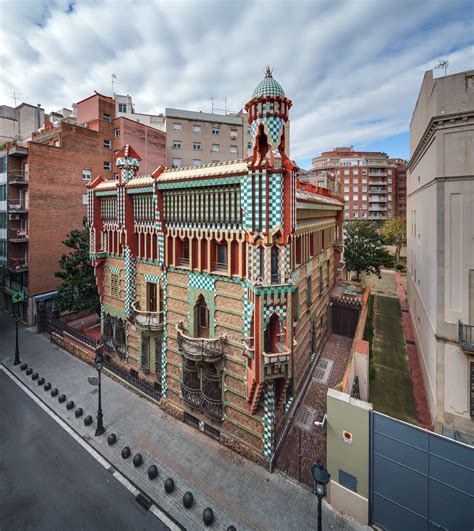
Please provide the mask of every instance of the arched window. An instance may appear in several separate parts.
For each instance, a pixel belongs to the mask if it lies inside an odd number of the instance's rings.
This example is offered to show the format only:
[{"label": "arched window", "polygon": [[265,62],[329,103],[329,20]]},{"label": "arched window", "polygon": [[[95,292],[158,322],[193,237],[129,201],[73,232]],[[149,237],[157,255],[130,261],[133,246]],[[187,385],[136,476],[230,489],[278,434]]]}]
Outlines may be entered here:
[{"label": "arched window", "polygon": [[276,284],[280,283],[280,279],[279,256],[279,250],[277,246],[273,246],[271,249],[271,282],[272,284]]},{"label": "arched window", "polygon": [[276,353],[281,350],[279,345],[281,340],[280,321],[279,316],[275,313],[273,313],[265,329],[264,336],[264,351],[267,353]]},{"label": "arched window", "polygon": [[265,261],[264,262],[265,254],[265,250],[263,246],[262,246],[260,247],[259,248],[259,271],[258,275],[261,277],[262,281],[264,280],[265,276],[265,271],[264,267]]},{"label": "arched window", "polygon": [[195,337],[201,337],[205,338],[209,337],[209,311],[204,297],[200,295],[196,303],[194,310],[194,326],[195,330],[194,333]]}]

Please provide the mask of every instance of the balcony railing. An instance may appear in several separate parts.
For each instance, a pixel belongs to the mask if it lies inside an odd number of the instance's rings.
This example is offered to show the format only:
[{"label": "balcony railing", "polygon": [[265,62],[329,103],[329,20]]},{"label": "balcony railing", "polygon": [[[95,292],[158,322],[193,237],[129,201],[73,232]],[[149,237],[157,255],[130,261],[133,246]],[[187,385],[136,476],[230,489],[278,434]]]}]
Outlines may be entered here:
[{"label": "balcony railing", "polygon": [[23,171],[16,170],[12,170],[8,172],[8,184],[13,185],[27,185],[28,183],[28,173]]},{"label": "balcony railing", "polygon": [[27,229],[23,229],[19,228],[21,229],[10,229],[9,234],[9,241],[11,242],[18,243],[27,242],[28,240],[28,231]]},{"label": "balcony railing", "polygon": [[386,196],[382,196],[370,195],[369,198],[369,202],[376,203],[385,203],[387,202],[387,198]]},{"label": "balcony railing", "polygon": [[369,206],[369,211],[380,212],[386,212],[387,210],[387,208],[386,207],[376,206]]},{"label": "balcony railing", "polygon": [[[387,182],[383,181],[372,181],[368,184],[371,186],[386,186],[387,184]],[[371,190],[372,192],[372,189]]]},{"label": "balcony railing", "polygon": [[214,264],[213,271],[217,272],[218,273],[223,273],[227,274],[228,270],[228,263],[220,262],[215,262]]},{"label": "balcony railing", "polygon": [[282,348],[278,352],[272,353],[263,352],[264,364],[284,363],[289,362],[291,354],[291,350],[284,350],[284,347],[280,347]]},{"label": "balcony railing", "polygon": [[28,270],[28,264],[26,259],[24,258],[11,258],[9,261],[9,267],[15,271],[18,272],[24,271]]},{"label": "balcony railing", "polygon": [[157,331],[163,329],[164,324],[163,321],[163,311],[155,312],[140,310],[140,301],[136,301],[132,304],[132,308],[134,312],[134,318],[136,325],[140,328],[144,328]]},{"label": "balcony railing", "polygon": [[474,352],[474,325],[465,324],[461,321],[459,321],[459,343],[462,349]]},{"label": "balcony railing", "polygon": [[27,212],[27,207],[24,201],[18,200],[13,200],[8,202],[8,206],[9,212],[13,213],[18,212],[18,213],[23,212]]},{"label": "balcony railing", "polygon": [[191,389],[187,387],[183,384],[181,384],[181,389],[183,400],[191,406],[191,407],[200,408],[201,404],[201,389]]},{"label": "balcony railing", "polygon": [[193,361],[200,361],[213,362],[222,358],[224,354],[224,345],[226,341],[226,336],[222,336],[214,338],[197,338],[186,335],[183,323],[179,322],[176,326],[178,344],[181,351],[186,358]]},{"label": "balcony railing", "polygon": [[189,268],[190,264],[190,259],[188,258],[181,257],[178,259],[178,263],[179,267],[184,267]]},{"label": "balcony railing", "polygon": [[372,193],[377,193],[386,194],[387,192],[386,188],[381,188],[374,186],[373,187],[371,182],[370,186],[369,193],[374,194]]},{"label": "balcony railing", "polygon": [[369,176],[387,176],[386,172],[374,170],[370,170],[369,172]]}]

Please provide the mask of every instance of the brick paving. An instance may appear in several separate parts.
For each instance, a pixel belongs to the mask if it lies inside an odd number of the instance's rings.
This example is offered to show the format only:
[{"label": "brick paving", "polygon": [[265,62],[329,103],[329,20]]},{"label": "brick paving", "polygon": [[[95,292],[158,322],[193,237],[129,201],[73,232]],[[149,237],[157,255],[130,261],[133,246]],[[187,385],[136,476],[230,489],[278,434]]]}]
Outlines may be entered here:
[{"label": "brick paving", "polygon": [[[85,427],[83,420],[74,418],[74,409],[69,411],[24,372],[12,366],[14,346],[14,323],[6,314],[0,313],[0,360],[45,403],[98,451],[172,517],[187,529],[203,529],[202,512],[206,506],[213,507],[216,517],[212,529],[226,529],[230,524],[240,529],[274,530],[304,530],[314,528],[317,520],[317,502],[311,490],[290,480],[279,473],[270,474],[266,469],[246,460],[198,431],[169,416],[156,405],[127,389],[106,375],[103,376],[103,395],[104,423],[108,433],[115,432],[119,440],[115,446],[107,446],[106,437],[93,437],[95,423],[90,427]],[[97,388],[87,380],[97,374],[94,369],[53,344],[45,337],[21,326],[20,331],[20,346],[21,358],[62,393],[84,409],[84,415],[95,415],[97,404]],[[333,510],[327,503],[323,505],[323,527],[329,529],[368,529]],[[131,458],[124,460],[119,455],[125,445],[131,446],[132,454],[141,452],[145,463],[139,468],[132,467]],[[196,506],[187,511],[182,504],[182,495],[189,490],[193,492]],[[163,482],[166,477],[174,477],[176,489],[170,496],[164,493]],[[160,476],[152,482],[147,478],[146,471],[152,462],[158,466]],[[315,393],[310,403],[325,394],[323,390]],[[335,370],[329,383],[335,382],[338,378]],[[333,355],[338,359],[338,347],[333,346]]]},{"label": "brick paving", "polygon": [[277,468],[292,477],[311,487],[314,486],[310,470],[313,463],[319,458],[326,462],[326,429],[312,425],[310,429],[301,428],[301,424],[297,422],[301,409],[307,408],[316,410],[316,420],[321,421],[326,411],[326,396],[328,387],[334,387],[342,381],[350,354],[353,339],[333,334],[329,338],[321,357],[334,361],[328,381],[328,385],[323,384],[314,379],[314,375],[302,400],[296,412],[290,429],[282,446],[279,451],[276,461]]}]

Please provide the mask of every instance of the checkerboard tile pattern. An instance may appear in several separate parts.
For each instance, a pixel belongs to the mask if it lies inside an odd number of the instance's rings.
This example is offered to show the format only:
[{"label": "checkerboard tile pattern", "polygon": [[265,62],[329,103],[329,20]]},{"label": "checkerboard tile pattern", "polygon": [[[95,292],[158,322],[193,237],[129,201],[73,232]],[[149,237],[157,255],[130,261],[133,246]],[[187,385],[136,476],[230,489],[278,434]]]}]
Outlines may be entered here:
[{"label": "checkerboard tile pattern", "polygon": [[215,279],[211,276],[207,274],[191,273],[189,276],[189,287],[194,288],[213,291],[215,289]]},{"label": "checkerboard tile pattern", "polygon": [[270,318],[273,313],[277,313],[282,323],[286,321],[287,310],[286,305],[273,305],[271,306],[265,306],[263,309],[263,314],[265,326],[267,324]]},{"label": "checkerboard tile pattern", "polygon": [[126,317],[132,317],[133,313],[132,305],[136,298],[136,264],[129,247],[128,248],[128,244],[125,248],[125,313]]},{"label": "checkerboard tile pattern", "polygon": [[282,202],[283,198],[282,193],[283,193],[282,184],[282,174],[273,174],[271,177],[270,189],[271,193],[271,199],[269,207],[270,229],[271,230],[283,225],[282,212]]},{"label": "checkerboard tile pattern", "polygon": [[264,411],[263,424],[264,428],[263,435],[263,444],[264,456],[268,458],[272,457],[274,442],[275,412],[275,393],[273,380],[267,380],[265,383],[264,406]]},{"label": "checkerboard tile pattern", "polygon": [[162,278],[162,275],[156,275],[145,273],[144,277],[146,282],[153,283],[159,283],[161,278]]}]

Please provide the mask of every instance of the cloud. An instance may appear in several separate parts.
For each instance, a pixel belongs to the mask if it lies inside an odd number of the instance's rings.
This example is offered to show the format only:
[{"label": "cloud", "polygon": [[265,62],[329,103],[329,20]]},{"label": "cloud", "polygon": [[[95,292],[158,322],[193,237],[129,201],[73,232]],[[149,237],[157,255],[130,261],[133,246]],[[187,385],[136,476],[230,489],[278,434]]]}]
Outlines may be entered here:
[{"label": "cloud", "polygon": [[262,76],[264,64],[272,64],[276,77],[294,103],[291,115],[291,156],[298,160],[305,160],[335,145],[368,143],[407,131],[424,71],[433,67],[442,57],[450,60],[449,74],[473,67],[473,9],[470,0],[430,1],[405,0],[299,1],[177,1],[76,0],[3,0],[0,33],[0,56],[2,72],[0,83],[0,103],[12,104],[12,92],[21,93],[21,99],[28,102],[40,102],[49,110],[59,109],[85,97],[95,90],[110,94],[112,73],[117,75],[116,92],[132,94],[138,112],[163,112],[165,106],[210,111],[212,96],[223,109],[225,97],[229,110],[240,110]]}]

